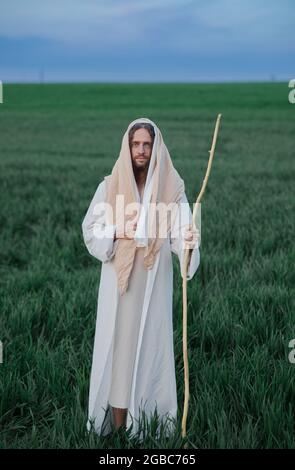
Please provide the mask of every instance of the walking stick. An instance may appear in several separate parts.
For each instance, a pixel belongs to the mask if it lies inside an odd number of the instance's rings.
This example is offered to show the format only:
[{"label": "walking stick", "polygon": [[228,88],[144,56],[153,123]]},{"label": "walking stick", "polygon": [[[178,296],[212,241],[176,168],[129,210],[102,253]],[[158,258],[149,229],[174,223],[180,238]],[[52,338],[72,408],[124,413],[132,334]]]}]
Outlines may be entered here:
[{"label": "walking stick", "polygon": [[[184,259],[182,270],[183,284],[183,350],[184,368],[185,388],[184,407],[182,421],[182,438],[186,437],[186,423],[188,411],[189,389],[189,372],[188,368],[187,345],[187,271],[189,255],[189,248],[185,248]],[[216,122],[215,127],[211,149],[209,151],[209,160],[205,177],[203,181],[202,187],[200,192],[197,198],[195,206],[193,211],[192,222],[192,227],[195,228],[195,219],[197,208],[205,191],[210,172],[214,154],[217,137],[221,116],[221,114],[218,114]],[[187,445],[183,446],[187,448]]]}]

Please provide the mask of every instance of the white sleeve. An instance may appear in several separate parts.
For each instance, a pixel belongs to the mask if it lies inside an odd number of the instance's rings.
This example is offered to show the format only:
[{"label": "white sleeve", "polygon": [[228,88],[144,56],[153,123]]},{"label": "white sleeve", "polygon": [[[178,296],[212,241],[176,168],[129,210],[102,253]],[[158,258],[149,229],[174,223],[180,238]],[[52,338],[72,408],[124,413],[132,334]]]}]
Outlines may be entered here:
[{"label": "white sleeve", "polygon": [[[170,236],[171,250],[173,252],[178,256],[180,264],[180,270],[183,278],[182,269],[184,261],[185,250],[184,246],[185,240],[184,241],[185,228],[192,223],[192,213],[188,202],[185,193],[179,203],[178,207],[178,211],[173,224]],[[187,280],[191,280],[198,268],[200,263],[200,253],[198,243],[197,241],[194,248],[189,250],[189,258],[187,272]]]},{"label": "white sleeve", "polygon": [[106,262],[112,259],[115,253],[119,240],[114,241],[115,230],[116,226],[106,223],[106,214],[104,209],[105,195],[105,181],[103,180],[98,186],[82,223],[82,230],[84,242],[90,254],[102,262]]}]

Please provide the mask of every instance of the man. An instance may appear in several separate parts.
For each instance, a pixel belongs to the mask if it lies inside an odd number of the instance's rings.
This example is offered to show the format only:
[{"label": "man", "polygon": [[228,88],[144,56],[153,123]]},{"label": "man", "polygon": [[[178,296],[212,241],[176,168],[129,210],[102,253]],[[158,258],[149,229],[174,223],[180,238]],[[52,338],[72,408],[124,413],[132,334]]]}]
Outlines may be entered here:
[{"label": "man", "polygon": [[[89,253],[102,262],[98,299],[96,328],[90,381],[88,431],[92,424],[96,432],[104,434],[109,432],[113,423],[116,429],[127,424],[142,436],[141,422],[142,416],[152,417],[155,411],[161,420],[166,419],[166,432],[170,433],[175,423],[177,408],[172,318],[173,270],[171,252],[177,254],[182,267],[185,248],[190,248],[190,254],[187,279],[191,280],[200,263],[198,231],[191,228],[192,217],[185,193],[183,181],[173,166],[170,156],[159,129],[154,122],[146,118],[141,118],[130,123],[123,137],[120,154],[112,171],[99,185],[89,207],[82,224],[83,238]],[[152,209],[161,205],[177,208],[170,218]],[[124,200],[123,210],[118,201],[121,196]],[[102,204],[108,205],[107,211],[101,211]],[[134,204],[140,205],[137,211]],[[113,216],[110,223],[110,211]],[[163,228],[167,229],[163,237]]]}]

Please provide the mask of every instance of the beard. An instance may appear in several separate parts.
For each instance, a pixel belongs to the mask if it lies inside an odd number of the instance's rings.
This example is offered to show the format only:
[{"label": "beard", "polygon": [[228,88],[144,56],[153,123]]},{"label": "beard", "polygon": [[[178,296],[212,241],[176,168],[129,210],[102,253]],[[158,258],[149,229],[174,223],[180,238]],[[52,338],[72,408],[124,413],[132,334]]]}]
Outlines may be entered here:
[{"label": "beard", "polygon": [[150,159],[146,159],[148,160],[144,163],[146,164],[137,164],[133,159],[132,164],[134,172],[138,173],[145,172],[147,173],[149,167],[150,161]]}]

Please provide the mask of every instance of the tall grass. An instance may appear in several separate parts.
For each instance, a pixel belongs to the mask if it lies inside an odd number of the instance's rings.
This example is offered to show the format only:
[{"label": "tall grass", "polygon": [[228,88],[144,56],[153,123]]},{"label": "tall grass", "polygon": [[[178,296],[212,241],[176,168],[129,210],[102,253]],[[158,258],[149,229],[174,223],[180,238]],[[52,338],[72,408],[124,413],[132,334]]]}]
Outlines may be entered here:
[{"label": "tall grass", "polygon": [[202,205],[201,266],[188,285],[188,344],[190,383],[190,397],[187,429],[189,446],[204,448],[294,448],[295,394],[294,382],[295,366],[288,361],[288,341],[295,337],[294,312],[294,235],[295,231],[294,200],[295,163],[294,154],[294,106],[288,102],[288,86],[283,83],[240,84],[184,84],[132,85],[88,84],[4,85],[4,103],[0,105],[1,225],[0,263],[1,285],[1,311],[0,339],[3,343],[3,362],[0,366],[0,447],[5,448],[130,448],[142,446],[148,448],[181,447],[180,434],[184,387],[182,348],[182,293],[178,261],[174,255],[174,338],[179,410],[178,431],[171,439],[155,438],[153,422],[143,445],[123,432],[102,438],[86,431],[88,391],[95,324],[100,263],[89,255],[82,241],[81,223],[97,185],[110,172],[118,156],[122,137],[130,121],[139,117],[149,117],[159,125],[175,166],[184,180],[189,201],[194,203],[205,173],[215,119],[218,112],[223,114],[212,172]]}]

